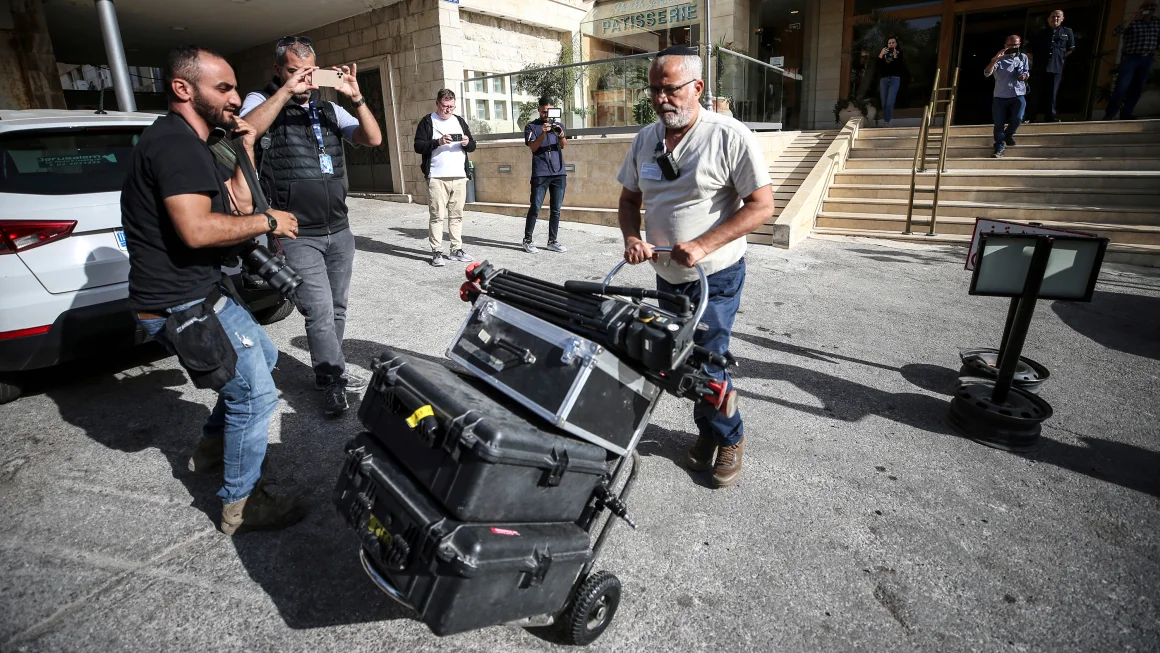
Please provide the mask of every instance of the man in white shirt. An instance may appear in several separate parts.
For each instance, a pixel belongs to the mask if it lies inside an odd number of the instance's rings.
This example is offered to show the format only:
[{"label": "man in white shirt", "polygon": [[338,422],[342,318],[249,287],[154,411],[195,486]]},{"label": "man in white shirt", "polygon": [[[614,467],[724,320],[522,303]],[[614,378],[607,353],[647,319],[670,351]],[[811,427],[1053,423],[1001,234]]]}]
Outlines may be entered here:
[{"label": "man in white shirt", "polygon": [[374,148],[382,143],[380,127],[358,86],[355,64],[333,69],[342,73],[342,81],[335,91],[348,97],[356,109],[357,118],[333,102],[321,101],[310,76],[317,68],[310,38],[287,35],[276,44],[274,76],[264,90],[247,94],[240,113],[256,129],[260,147],[256,154],[259,175],[272,207],[292,212],[299,220],[299,238],[283,243],[288,263],[304,278],[295,302],[304,317],[316,388],[324,391],[324,411],[333,417],[348,409],[346,393],[363,389],[369,379],[347,370],[342,350],[348,300],[355,253],[355,241],[348,224],[346,200],[347,184],[343,140]]},{"label": "man in white shirt", "polygon": [[456,100],[454,92],[448,89],[440,89],[437,94],[435,111],[421,119],[417,126],[414,145],[415,152],[422,155],[421,169],[428,181],[429,229],[429,244],[432,251],[431,266],[443,266],[442,242],[443,222],[446,214],[450,239],[450,260],[468,263],[474,259],[464,251],[462,240],[462,212],[466,197],[467,181],[466,173],[467,153],[475,151],[476,145],[466,121],[455,114]]},{"label": "man in white shirt", "polygon": [[[687,295],[695,305],[701,296],[694,264],[701,264],[709,278],[708,307],[701,322],[709,329],[697,332],[696,343],[725,357],[745,278],[746,236],[773,216],[774,207],[770,177],[758,142],[751,131],[735,119],[701,109],[699,101],[703,88],[701,59],[696,48],[673,46],[661,52],[649,69],[647,93],[660,120],[638,132],[616,178],[624,186],[619,203],[619,224],[625,240],[625,260],[632,265],[650,260],[657,273],[657,289]],[[688,455],[686,465],[697,472],[711,470],[715,487],[731,486],[740,478],[744,433],[740,411],[729,418],[706,402],[697,402],[693,412],[700,436]],[[731,378],[721,367],[707,366],[705,370],[732,390]],[[658,257],[653,247],[672,247],[671,256]],[[640,231],[642,205],[647,208],[644,219],[647,242]]]}]

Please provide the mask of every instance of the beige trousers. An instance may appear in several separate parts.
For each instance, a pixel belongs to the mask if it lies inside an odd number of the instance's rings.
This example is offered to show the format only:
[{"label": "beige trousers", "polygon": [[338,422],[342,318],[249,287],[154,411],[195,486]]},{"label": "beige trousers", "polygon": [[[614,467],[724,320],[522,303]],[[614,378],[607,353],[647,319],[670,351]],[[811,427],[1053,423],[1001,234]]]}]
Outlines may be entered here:
[{"label": "beige trousers", "polygon": [[429,228],[429,244],[432,252],[442,252],[443,221],[446,213],[451,251],[463,249],[462,236],[462,213],[465,201],[467,186],[467,178],[433,178],[428,180]]}]

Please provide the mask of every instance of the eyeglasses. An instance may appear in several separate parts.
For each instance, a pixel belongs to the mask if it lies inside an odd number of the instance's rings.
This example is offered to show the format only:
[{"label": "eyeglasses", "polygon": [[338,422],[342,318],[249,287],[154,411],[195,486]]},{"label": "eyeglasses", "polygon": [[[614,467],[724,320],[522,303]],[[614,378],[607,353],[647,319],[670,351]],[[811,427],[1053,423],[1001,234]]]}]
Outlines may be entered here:
[{"label": "eyeglasses", "polygon": [[693,79],[679,85],[668,85],[659,87],[655,86],[648,86],[642,89],[645,96],[650,100],[657,99],[662,93],[667,97],[672,97],[677,91],[697,80]]},{"label": "eyeglasses", "polygon": [[287,46],[296,43],[301,43],[309,47],[312,47],[312,39],[304,36],[295,36],[291,35],[289,36],[285,36],[280,39],[277,44],[279,46]]},{"label": "eyeglasses", "polygon": [[456,107],[456,103],[453,102],[449,104],[440,103],[438,106],[443,109],[448,110],[452,110]]}]

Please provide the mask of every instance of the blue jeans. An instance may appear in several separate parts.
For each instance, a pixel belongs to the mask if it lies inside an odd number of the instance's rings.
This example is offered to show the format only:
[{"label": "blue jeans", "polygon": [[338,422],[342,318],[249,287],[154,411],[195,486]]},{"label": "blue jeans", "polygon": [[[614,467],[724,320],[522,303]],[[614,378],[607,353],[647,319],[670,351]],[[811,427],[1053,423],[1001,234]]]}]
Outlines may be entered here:
[{"label": "blue jeans", "polygon": [[880,97],[884,120],[889,123],[892,119],[893,111],[896,99],[900,86],[900,77],[894,76],[881,78],[880,83]]},{"label": "blue jeans", "polygon": [[[715,353],[723,355],[728,352],[732,328],[740,305],[741,293],[744,285],[746,265],[744,258],[732,266],[708,276],[709,294],[708,306],[701,322],[709,329],[695,333],[695,343]],[[705,402],[696,402],[694,409],[694,419],[701,436],[713,437],[721,447],[739,443],[744,434],[741,414],[739,410],[729,419]],[[657,290],[687,295],[695,307],[700,297],[700,281],[678,284],[672,284],[657,276]],[[703,370],[717,380],[726,380],[728,390],[734,389],[728,373],[720,367],[706,365]],[[662,302],[662,307],[672,311],[675,307]]]},{"label": "blue jeans", "polygon": [[[271,373],[278,358],[278,350],[249,313],[230,299],[218,316],[237,354],[236,375],[220,389],[218,400],[202,430],[202,438],[224,438],[224,484],[217,494],[225,504],[234,503],[249,496],[260,477],[268,441],[268,427],[278,402],[277,392]],[[137,319],[145,331],[173,353],[173,349],[164,332],[165,319]],[[176,312],[197,304],[200,300],[167,309],[167,313]]]},{"label": "blue jeans", "polygon": [[350,228],[332,234],[319,236],[300,236],[296,239],[282,241],[289,265],[298,272],[304,281],[298,289],[295,303],[305,319],[305,325],[312,366],[315,374],[325,386],[333,382],[341,383],[346,366],[342,346],[355,251],[355,240]]},{"label": "blue jeans", "polygon": [[1021,123],[1026,104],[1024,95],[1008,98],[994,97],[992,110],[994,125],[994,150],[1002,152],[1005,148],[1005,140],[1014,136]]},{"label": "blue jeans", "polygon": [[526,217],[524,241],[531,243],[539,211],[542,206],[545,195],[550,191],[550,211],[548,243],[557,241],[560,216],[566,185],[566,175],[556,175],[552,176],[535,176],[531,178],[530,187],[530,206]]},{"label": "blue jeans", "polygon": [[1134,116],[1134,109],[1143,92],[1154,63],[1154,57],[1150,55],[1135,55],[1125,54],[1121,58],[1118,70],[1115,88],[1108,102],[1105,119],[1117,116],[1121,111],[1121,102],[1123,117],[1130,118]]}]

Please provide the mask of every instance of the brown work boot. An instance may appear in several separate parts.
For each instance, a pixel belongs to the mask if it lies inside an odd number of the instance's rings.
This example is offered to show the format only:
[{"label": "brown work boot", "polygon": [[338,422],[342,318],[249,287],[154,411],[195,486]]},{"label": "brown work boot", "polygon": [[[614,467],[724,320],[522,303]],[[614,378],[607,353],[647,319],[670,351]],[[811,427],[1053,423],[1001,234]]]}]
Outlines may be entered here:
[{"label": "brown work boot", "polygon": [[713,465],[714,456],[717,450],[717,443],[715,438],[702,435],[697,440],[693,446],[688,452],[686,460],[686,467],[691,470],[700,472],[709,470]]},{"label": "brown work boot", "polygon": [[203,438],[199,439],[196,448],[188,462],[189,471],[197,473],[212,473],[224,468],[224,438],[220,437],[214,438]]},{"label": "brown work boot", "polygon": [[742,468],[742,457],[744,446],[744,437],[736,445],[718,447],[716,462],[713,467],[712,477],[714,486],[718,488],[731,486],[739,480]]},{"label": "brown work boot", "polygon": [[277,530],[293,525],[306,516],[306,506],[300,501],[281,497],[268,493],[264,488],[260,479],[249,497],[233,503],[223,505],[221,519],[221,532],[233,536],[251,530]]}]

